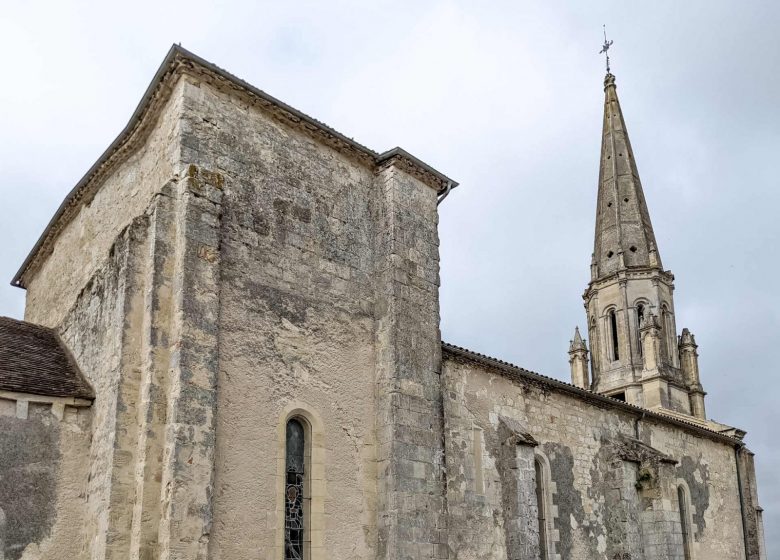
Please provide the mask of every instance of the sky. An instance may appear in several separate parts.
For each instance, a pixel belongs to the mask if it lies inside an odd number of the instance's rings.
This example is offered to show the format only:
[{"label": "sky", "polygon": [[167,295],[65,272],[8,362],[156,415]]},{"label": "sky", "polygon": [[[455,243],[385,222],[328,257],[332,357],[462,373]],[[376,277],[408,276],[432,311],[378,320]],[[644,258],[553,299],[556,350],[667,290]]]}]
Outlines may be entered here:
[{"label": "sky", "polygon": [[748,430],[747,444],[756,453],[760,501],[764,509],[769,558],[780,557],[780,447],[776,433],[780,420],[777,358],[773,348],[780,340],[780,244],[778,168],[780,143],[780,3],[713,0],[633,2],[428,1],[238,2],[97,2],[29,0],[5,3],[0,14],[0,44],[5,70],[0,96],[0,315],[23,317],[24,292],[8,284],[63,198],[123,128],[171,44],[177,43],[379,152],[399,145],[460,183],[440,209],[442,331],[444,340],[568,381],[568,347],[575,325],[586,325],[581,295],[588,282],[593,239],[603,101],[602,23],[613,41],[612,67],[664,265],[676,274],[676,325],[696,334],[709,417]]}]

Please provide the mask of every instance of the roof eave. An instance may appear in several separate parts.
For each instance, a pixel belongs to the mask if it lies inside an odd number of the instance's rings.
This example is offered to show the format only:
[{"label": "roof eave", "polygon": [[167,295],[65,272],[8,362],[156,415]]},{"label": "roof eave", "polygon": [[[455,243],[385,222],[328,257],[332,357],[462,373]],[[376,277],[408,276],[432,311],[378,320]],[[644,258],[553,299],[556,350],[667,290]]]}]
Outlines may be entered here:
[{"label": "roof eave", "polygon": [[26,288],[24,276],[36,258],[49,237],[53,228],[57,224],[72,202],[88,184],[95,174],[129,138],[143,118],[151,100],[158,89],[163,83],[166,75],[178,58],[188,60],[214,74],[237,85],[251,94],[275,106],[292,117],[316,128],[369,158],[378,165],[394,157],[402,158],[428,176],[439,182],[440,186],[437,190],[439,194],[459,184],[399,147],[380,154],[372,150],[319,121],[292,107],[254,86],[180,46],[174,44],[169,50],[133,113],[128,123],[115,139],[67,195],[40,236],[11,281],[12,286]]},{"label": "roof eave", "polygon": [[52,228],[62,216],[72,200],[88,183],[94,174],[127,139],[142,117],[150,99],[159,86],[166,72],[178,53],[184,50],[180,47],[174,44],[169,50],[164,60],[158,69],[133,113],[128,123],[115,139],[66,196],[51,219],[28,255],[11,281],[12,286],[26,288],[23,282],[23,276],[45,242]]},{"label": "roof eave", "polygon": [[638,415],[648,417],[698,433],[710,439],[717,440],[733,446],[745,446],[741,440],[673,417],[634,405],[603,395],[586,390],[562,381],[539,374],[519,367],[513,364],[454,345],[442,341],[443,351],[486,366],[498,371],[510,371],[533,382],[591,401]]}]

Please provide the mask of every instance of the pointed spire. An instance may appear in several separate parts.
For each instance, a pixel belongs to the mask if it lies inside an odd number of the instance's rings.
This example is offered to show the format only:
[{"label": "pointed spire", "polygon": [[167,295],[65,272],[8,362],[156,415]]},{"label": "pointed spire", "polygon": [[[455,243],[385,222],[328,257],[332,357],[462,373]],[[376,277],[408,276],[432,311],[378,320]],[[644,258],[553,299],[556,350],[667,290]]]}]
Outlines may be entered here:
[{"label": "pointed spire", "polygon": [[580,334],[578,327],[575,327],[574,339],[570,341],[569,356],[569,361],[571,369],[571,374],[572,384],[581,388],[590,390],[590,386],[588,362],[588,352],[587,347]]},{"label": "pointed spire", "polygon": [[570,341],[570,347],[569,351],[572,352],[579,350],[587,350],[587,347],[584,342],[580,334],[578,327],[575,327],[574,339]]},{"label": "pointed spire", "polygon": [[614,75],[608,72],[604,81],[605,98],[594,251],[595,264],[594,279],[601,278],[624,268],[643,267],[662,267],[647,206],[622,112],[617,95]]},{"label": "pointed spire", "polygon": [[680,347],[692,346],[692,347],[696,348],[698,347],[695,341],[694,335],[690,332],[688,328],[683,328],[680,338],[679,343]]}]

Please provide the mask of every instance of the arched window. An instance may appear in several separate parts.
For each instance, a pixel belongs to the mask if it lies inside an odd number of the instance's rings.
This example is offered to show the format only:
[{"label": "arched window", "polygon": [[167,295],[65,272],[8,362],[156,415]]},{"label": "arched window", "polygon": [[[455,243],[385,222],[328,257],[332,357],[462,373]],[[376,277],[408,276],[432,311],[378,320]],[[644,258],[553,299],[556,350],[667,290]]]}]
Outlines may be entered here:
[{"label": "arched window", "polygon": [[668,360],[670,364],[674,364],[674,359],[673,354],[676,348],[675,340],[676,338],[671,314],[666,304],[663,304],[661,310],[661,345],[662,355]]},{"label": "arched window", "polygon": [[591,383],[595,383],[600,371],[600,363],[599,359],[600,355],[600,347],[601,343],[598,336],[596,319],[594,316],[591,320],[589,332],[590,340],[590,347],[591,367],[593,378]]},{"label": "arched window", "polygon": [[322,419],[314,407],[302,401],[290,401],[279,412],[277,428],[277,450],[276,503],[274,551],[273,558],[280,560],[323,560],[327,558],[323,540],[324,532],[317,529],[325,527],[323,499],[326,495],[325,456],[325,429]]},{"label": "arched window", "polygon": [[544,475],[544,466],[537,456],[534,460],[534,468],[536,471],[536,506],[539,513],[539,557],[543,560],[547,560],[547,490],[547,481]]},{"label": "arched window", "polygon": [[610,332],[611,348],[611,352],[612,360],[615,361],[619,360],[619,343],[617,323],[617,317],[614,309],[609,311],[608,316],[609,328]]},{"label": "arched window", "polygon": [[692,536],[691,532],[690,515],[690,510],[687,493],[683,485],[679,485],[677,489],[680,520],[682,535],[684,560],[692,560],[691,547],[691,540]]},{"label": "arched window", "polygon": [[539,559],[546,560],[560,557],[557,550],[558,536],[555,528],[558,511],[554,504],[555,485],[552,481],[550,463],[548,458],[538,446],[534,451],[534,475],[538,522],[538,533]]},{"label": "arched window", "polygon": [[304,560],[304,509],[306,440],[304,426],[298,418],[292,418],[287,422],[286,431],[286,447],[285,470],[286,474],[285,487],[285,509],[284,560]]},{"label": "arched window", "polygon": [[642,303],[637,303],[636,306],[637,335],[637,347],[639,356],[642,356],[643,348],[642,346],[641,333],[640,331],[644,323],[645,317],[645,305]]}]

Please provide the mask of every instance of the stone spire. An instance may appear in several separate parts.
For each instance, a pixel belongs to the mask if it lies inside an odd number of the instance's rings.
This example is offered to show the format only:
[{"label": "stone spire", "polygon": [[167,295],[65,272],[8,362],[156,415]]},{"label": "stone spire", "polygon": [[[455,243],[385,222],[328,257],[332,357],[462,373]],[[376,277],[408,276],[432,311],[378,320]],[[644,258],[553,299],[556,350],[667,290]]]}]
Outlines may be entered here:
[{"label": "stone spire", "polygon": [[573,351],[583,349],[588,350],[582,338],[578,327],[575,327],[575,332],[573,340],[570,341],[570,352]]},{"label": "stone spire", "polygon": [[627,268],[652,267],[662,269],[648,210],[622,112],[617,95],[614,75],[607,73],[604,82],[605,99],[595,236],[592,275],[593,281]]},{"label": "stone spire", "polygon": [[699,381],[695,342],[686,332],[678,344],[673,297],[674,275],[663,269],[623,115],[617,96],[614,76],[608,71],[604,83],[605,99],[594,247],[591,264],[591,280],[583,296],[587,314],[590,357],[590,377],[588,373],[587,353],[576,331],[570,346],[569,357],[573,384],[643,407],[671,411],[704,420],[704,393]]},{"label": "stone spire", "polygon": [[571,368],[571,374],[572,384],[584,389],[590,389],[590,385],[588,367],[588,350],[586,345],[580,334],[578,327],[575,327],[574,339],[570,341],[569,352],[569,360]]}]

